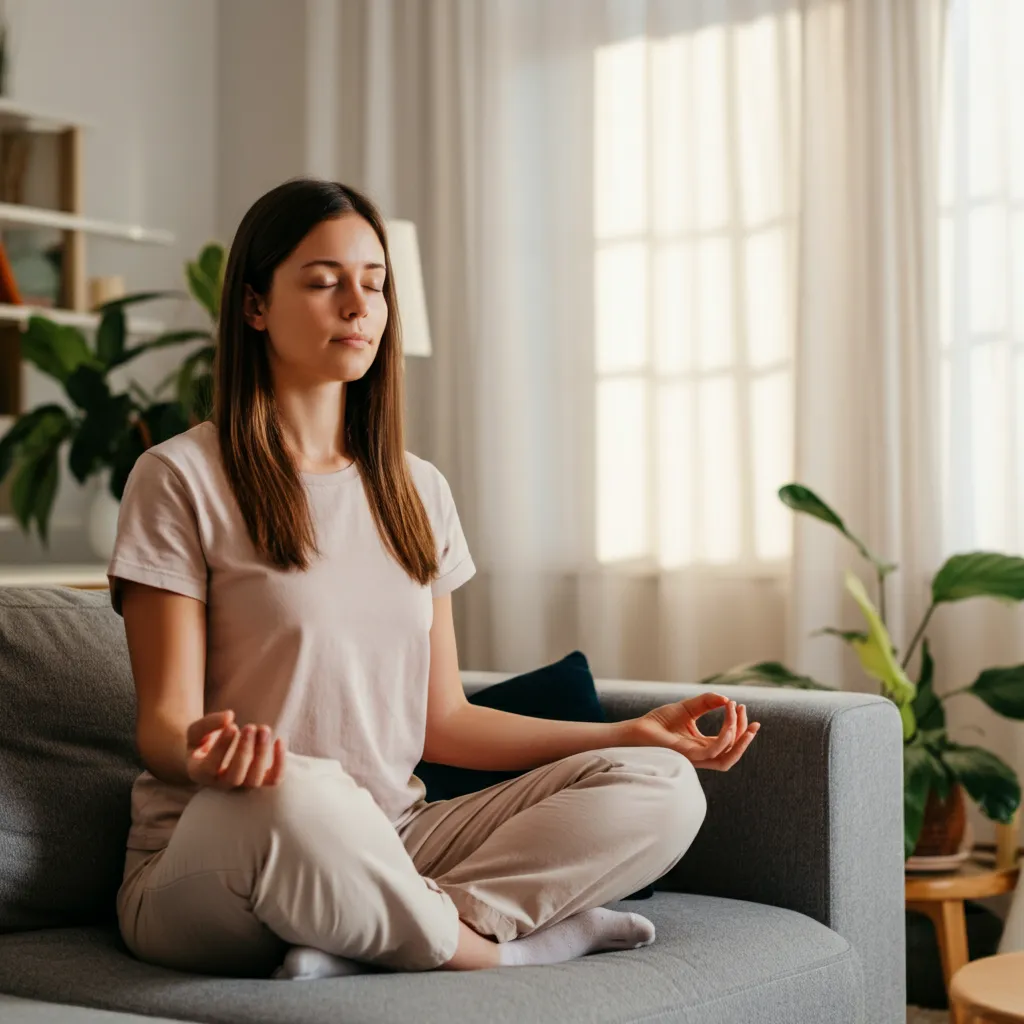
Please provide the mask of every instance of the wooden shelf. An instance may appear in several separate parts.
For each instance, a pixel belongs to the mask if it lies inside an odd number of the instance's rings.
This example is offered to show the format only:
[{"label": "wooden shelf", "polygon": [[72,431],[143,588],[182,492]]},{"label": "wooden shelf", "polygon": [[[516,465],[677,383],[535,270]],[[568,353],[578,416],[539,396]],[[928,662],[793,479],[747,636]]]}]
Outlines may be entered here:
[{"label": "wooden shelf", "polygon": [[[100,320],[99,314],[62,309],[19,305],[0,304],[0,324],[7,323],[25,324],[31,316],[39,315],[59,324],[88,329],[96,329]],[[137,337],[155,336],[162,333],[166,327],[163,322],[146,318],[130,317],[127,324],[129,333]]]},{"label": "wooden shelf", "polygon": [[2,98],[0,102],[0,130],[13,130],[38,133],[60,133],[71,129],[89,127],[81,121],[25,104],[11,98]]},{"label": "wooden shelf", "polygon": [[0,566],[0,587],[69,587],[81,589],[107,589],[106,564],[76,565],[49,564]]},{"label": "wooden shelf", "polygon": [[137,225],[127,225],[95,219],[71,213],[19,204],[0,203],[0,222],[4,223],[49,228],[120,239],[140,243],[172,245],[176,238],[171,232],[159,229],[150,229]]}]

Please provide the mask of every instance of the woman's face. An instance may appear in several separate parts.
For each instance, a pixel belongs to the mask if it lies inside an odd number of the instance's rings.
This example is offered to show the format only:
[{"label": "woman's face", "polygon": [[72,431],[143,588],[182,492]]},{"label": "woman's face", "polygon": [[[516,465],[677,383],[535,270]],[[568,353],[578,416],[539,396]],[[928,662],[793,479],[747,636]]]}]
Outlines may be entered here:
[{"label": "woman's face", "polygon": [[268,332],[271,363],[277,372],[285,371],[290,378],[316,383],[356,380],[363,377],[375,359],[389,314],[383,292],[386,254],[371,224],[354,212],[318,223],[275,270],[267,297],[250,299],[248,321],[254,328]]}]

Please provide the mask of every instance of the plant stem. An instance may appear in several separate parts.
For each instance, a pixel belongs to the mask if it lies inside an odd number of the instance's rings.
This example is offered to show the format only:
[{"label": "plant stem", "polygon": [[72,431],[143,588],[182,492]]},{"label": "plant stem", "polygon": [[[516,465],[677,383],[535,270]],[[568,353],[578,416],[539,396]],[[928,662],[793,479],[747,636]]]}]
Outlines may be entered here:
[{"label": "plant stem", "polygon": [[881,570],[877,570],[879,597],[879,612],[882,623],[887,626],[886,617],[886,604],[885,575]]},{"label": "plant stem", "polygon": [[962,694],[971,690],[973,685],[971,684],[943,695],[940,699],[944,701],[954,696]]},{"label": "plant stem", "polygon": [[917,645],[924,633],[935,610],[936,606],[934,602],[929,606],[922,622],[912,640],[902,663],[902,667],[906,669]]}]

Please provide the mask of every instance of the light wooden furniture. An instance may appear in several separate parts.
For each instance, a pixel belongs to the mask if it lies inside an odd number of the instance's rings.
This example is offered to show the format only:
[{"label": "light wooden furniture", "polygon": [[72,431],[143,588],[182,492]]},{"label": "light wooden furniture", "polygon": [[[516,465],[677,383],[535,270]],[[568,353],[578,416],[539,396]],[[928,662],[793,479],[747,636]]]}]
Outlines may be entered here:
[{"label": "light wooden furniture", "polygon": [[[20,342],[20,329],[31,313],[41,313],[59,322],[79,327],[94,327],[100,317],[88,313],[86,299],[86,236],[100,236],[134,243],[173,244],[174,236],[168,231],[149,229],[137,224],[121,224],[85,216],[82,207],[84,125],[8,98],[0,99],[0,229],[9,224],[61,231],[61,292],[59,309],[41,309],[0,303],[0,417],[17,415],[24,410]],[[128,331],[139,336],[162,332],[160,324],[133,317],[128,320]]]},{"label": "light wooden furniture", "polygon": [[[984,864],[976,860],[969,861],[956,871],[938,874],[907,874],[905,881],[906,909],[926,914],[934,923],[947,992],[954,976],[968,961],[968,951],[964,900],[990,897],[1012,892],[1016,887],[1020,868],[1019,863],[1013,863],[1017,850],[1004,842],[1001,847],[1011,863]],[[951,1019],[954,1024],[969,1024],[969,1020],[951,1003]]]},{"label": "light wooden furniture", "polygon": [[1024,951],[983,958],[967,964],[958,971],[950,983],[950,998],[965,1024],[1024,1024]]},{"label": "light wooden furniture", "polygon": [[60,565],[48,565],[0,566],[0,587],[69,587],[77,589],[104,590],[108,587],[105,564]]}]

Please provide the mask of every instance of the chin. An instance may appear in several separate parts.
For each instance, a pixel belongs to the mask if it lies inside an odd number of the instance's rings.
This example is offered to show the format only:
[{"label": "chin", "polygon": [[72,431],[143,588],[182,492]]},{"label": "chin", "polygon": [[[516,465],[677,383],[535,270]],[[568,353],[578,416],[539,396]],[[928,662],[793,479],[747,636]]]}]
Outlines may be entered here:
[{"label": "chin", "polygon": [[326,374],[332,380],[346,382],[358,380],[366,375],[373,363],[373,358],[365,358],[365,355],[345,353],[341,357],[331,360],[330,365],[326,369]]}]

